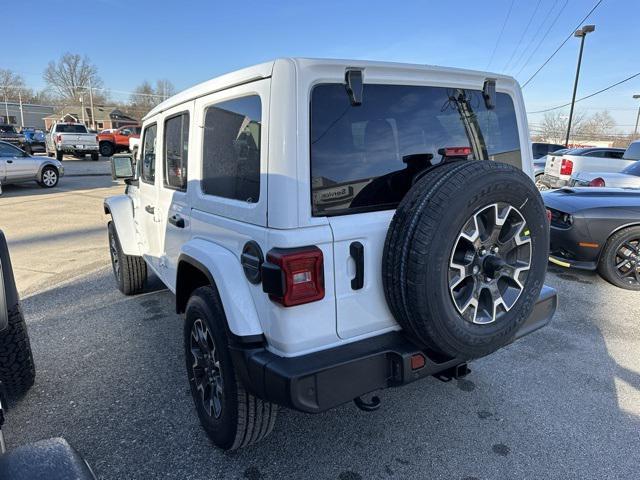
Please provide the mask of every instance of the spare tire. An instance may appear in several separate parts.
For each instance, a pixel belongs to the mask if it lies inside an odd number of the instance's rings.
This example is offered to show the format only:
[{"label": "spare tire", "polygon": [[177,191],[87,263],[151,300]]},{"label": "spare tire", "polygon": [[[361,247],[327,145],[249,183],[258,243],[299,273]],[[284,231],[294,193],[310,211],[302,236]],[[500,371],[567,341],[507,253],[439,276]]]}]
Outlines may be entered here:
[{"label": "spare tire", "polygon": [[510,341],[531,312],[543,285],[548,257],[549,235],[544,204],[532,180],[518,168],[498,162],[465,160],[438,165],[416,182],[397,208],[386,237],[382,269],[384,290],[388,305],[396,320],[413,341],[425,349],[452,357],[470,359],[490,354]]}]

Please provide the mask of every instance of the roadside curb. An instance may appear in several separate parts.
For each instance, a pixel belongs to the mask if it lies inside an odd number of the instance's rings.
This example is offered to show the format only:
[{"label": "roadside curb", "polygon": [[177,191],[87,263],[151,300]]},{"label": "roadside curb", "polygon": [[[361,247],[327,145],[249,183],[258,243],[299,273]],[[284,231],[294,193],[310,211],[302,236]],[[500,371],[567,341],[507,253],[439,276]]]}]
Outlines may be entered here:
[{"label": "roadside curb", "polygon": [[75,177],[94,176],[111,176],[111,173],[80,173],[66,174],[66,172],[62,178],[69,177]]}]

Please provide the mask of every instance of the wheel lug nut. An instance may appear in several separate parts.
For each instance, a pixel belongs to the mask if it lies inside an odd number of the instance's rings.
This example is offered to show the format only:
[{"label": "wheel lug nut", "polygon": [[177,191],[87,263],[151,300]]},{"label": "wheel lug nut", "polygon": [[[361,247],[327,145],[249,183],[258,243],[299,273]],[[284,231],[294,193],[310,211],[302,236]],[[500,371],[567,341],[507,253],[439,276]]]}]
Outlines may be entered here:
[{"label": "wheel lug nut", "polygon": [[483,248],[483,249],[480,250],[480,255],[484,256],[485,254],[486,256],[487,250]]},{"label": "wheel lug nut", "polygon": [[494,254],[499,252],[499,248],[496,246],[495,245],[492,249],[492,251]]}]

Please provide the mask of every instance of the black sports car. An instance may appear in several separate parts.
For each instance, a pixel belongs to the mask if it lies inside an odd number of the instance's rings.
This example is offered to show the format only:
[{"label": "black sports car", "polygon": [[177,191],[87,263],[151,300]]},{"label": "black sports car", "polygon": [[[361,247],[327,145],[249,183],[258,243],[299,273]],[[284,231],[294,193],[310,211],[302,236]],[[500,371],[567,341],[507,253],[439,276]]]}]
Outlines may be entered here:
[{"label": "black sports car", "polygon": [[640,290],[640,189],[606,188],[566,188],[542,193],[550,220],[550,262],[564,267],[591,270],[597,270],[602,277],[618,287],[633,290]]}]

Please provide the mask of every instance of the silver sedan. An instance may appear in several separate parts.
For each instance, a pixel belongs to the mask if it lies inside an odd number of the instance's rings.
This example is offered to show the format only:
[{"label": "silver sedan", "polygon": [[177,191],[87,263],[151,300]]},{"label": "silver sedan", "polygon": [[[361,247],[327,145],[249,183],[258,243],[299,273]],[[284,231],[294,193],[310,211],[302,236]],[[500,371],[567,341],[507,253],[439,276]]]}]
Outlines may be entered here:
[{"label": "silver sedan", "polygon": [[43,188],[51,188],[56,186],[59,180],[64,174],[64,168],[61,162],[52,158],[31,156],[22,150],[9,143],[0,141],[0,184],[4,185],[8,184],[35,181]]},{"label": "silver sedan", "polygon": [[620,172],[580,172],[572,175],[569,186],[592,187],[610,187],[633,188],[640,188],[640,161],[636,161],[625,168]]}]

